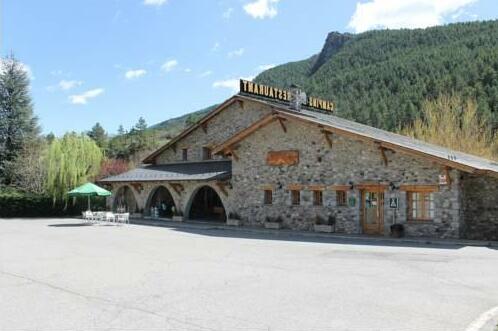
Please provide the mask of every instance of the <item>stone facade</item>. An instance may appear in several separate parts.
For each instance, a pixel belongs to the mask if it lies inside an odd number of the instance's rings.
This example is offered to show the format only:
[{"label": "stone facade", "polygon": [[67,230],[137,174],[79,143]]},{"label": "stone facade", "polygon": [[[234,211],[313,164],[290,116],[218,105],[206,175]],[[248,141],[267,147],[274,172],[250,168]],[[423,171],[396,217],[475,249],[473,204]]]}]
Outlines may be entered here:
[{"label": "stone facade", "polygon": [[498,240],[498,179],[485,176],[476,176],[468,174],[463,174],[462,179],[462,199],[464,220],[465,227],[463,233],[464,238],[475,239]]},{"label": "stone facade", "polygon": [[[232,160],[232,177],[223,190],[216,181],[182,181],[180,193],[168,182],[145,182],[131,187],[139,210],[148,215],[148,201],[158,186],[165,186],[172,195],[176,209],[182,211],[187,220],[193,199],[200,188],[206,185],[214,189],[222,201],[226,214],[235,213],[240,214],[242,224],[248,226],[263,226],[267,218],[282,218],[282,228],[312,231],[317,217],[325,220],[331,216],[336,220],[334,229],[336,233],[358,234],[365,233],[362,221],[362,188],[374,185],[381,186],[384,195],[383,214],[383,227],[379,234],[388,235],[392,224],[403,223],[406,235],[443,238],[498,239],[498,178],[471,175],[455,169],[449,170],[450,184],[439,185],[439,176],[447,172],[441,165],[426,158],[384,148],[384,156],[378,146],[373,142],[335,133],[331,135],[331,147],[318,125],[296,120],[285,120],[285,130],[278,121],[274,121],[250,134],[234,146],[238,157]],[[156,157],[156,164],[181,161],[183,148],[188,148],[188,162],[202,161],[202,148],[216,146],[270,113],[271,109],[267,104],[251,101],[240,103],[236,101],[212,118],[203,127],[198,127],[175,144],[176,150],[169,148]],[[408,195],[418,187],[429,186],[432,192],[434,214],[429,220],[417,221],[408,220]],[[299,159],[297,164],[286,166],[272,166],[267,164],[267,156],[269,151],[298,151]],[[299,205],[292,205],[290,189],[299,187],[301,198]],[[313,190],[322,190],[323,206],[313,205]],[[337,205],[337,186],[346,191],[346,204]],[[264,189],[272,189],[273,201],[271,205],[264,205]],[[398,198],[398,209],[389,208],[389,198]],[[113,184],[113,193],[117,192],[124,184]],[[114,194],[109,200],[109,206],[113,205]]]},{"label": "stone facade", "polygon": [[[251,101],[244,101],[242,105],[238,102],[234,102],[221,112],[208,121],[204,127],[199,127],[182,139],[176,143],[176,151],[170,148],[156,157],[156,164],[162,164],[172,162],[182,161],[182,149],[186,148],[188,155],[187,159],[190,161],[198,161],[202,160],[202,148],[207,147],[211,148],[224,141],[237,132],[247,127],[251,124],[270,113],[270,108]],[[221,158],[221,156],[212,156],[215,158]]]},{"label": "stone facade", "polygon": [[[294,121],[286,121],[287,133],[283,132],[278,122],[274,122],[254,133],[241,142],[237,150],[240,160],[232,160],[232,181],[234,189],[230,198],[247,224],[261,225],[267,216],[283,218],[285,228],[311,230],[317,214],[323,218],[332,215],[336,217],[336,232],[349,233],[363,233],[360,218],[360,191],[356,186],[362,183],[377,183],[387,185],[391,184],[398,188],[403,185],[433,185],[438,183],[441,167],[425,159],[387,151],[388,165],[384,164],[383,158],[377,146],[334,134],[332,147],[328,147],[324,136],[316,126]],[[404,223],[407,235],[449,238],[457,238],[460,232],[460,207],[458,171],[452,171],[451,176],[455,178],[450,186],[443,186],[434,194],[435,216],[432,221],[407,222],[406,207],[406,192],[397,189],[385,191],[384,208],[384,234],[388,234],[395,217],[397,223]],[[299,150],[299,164],[291,166],[269,166],[266,162],[267,151]],[[353,206],[336,207],[336,192],[327,188],[333,185],[348,185],[353,183],[353,189],[347,191],[348,201],[352,196],[356,202]],[[306,186],[326,185],[323,194],[324,206],[313,206],[312,193]],[[289,185],[301,185],[301,204],[297,206],[291,205]],[[263,187],[274,187],[272,205],[263,205]],[[389,197],[398,197],[400,204],[398,209],[390,209],[388,205]]]}]

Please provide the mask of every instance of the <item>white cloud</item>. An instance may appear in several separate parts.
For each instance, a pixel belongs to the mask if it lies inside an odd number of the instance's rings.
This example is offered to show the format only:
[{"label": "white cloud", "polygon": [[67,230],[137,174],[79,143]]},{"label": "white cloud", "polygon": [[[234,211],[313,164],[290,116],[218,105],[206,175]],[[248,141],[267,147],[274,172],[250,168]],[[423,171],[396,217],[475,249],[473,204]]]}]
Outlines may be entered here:
[{"label": "white cloud", "polygon": [[69,99],[72,104],[87,104],[88,100],[96,97],[100,95],[104,92],[104,89],[100,88],[95,89],[89,90],[81,94],[77,95],[73,95],[69,96]]},{"label": "white cloud", "polygon": [[220,47],[220,43],[219,42],[215,42],[211,49],[212,52],[214,52],[218,51]]},{"label": "white cloud", "polygon": [[280,0],[257,0],[242,6],[246,13],[252,17],[257,19],[272,18],[276,16],[278,12],[277,11],[276,5]]},{"label": "white cloud", "polygon": [[144,0],[143,4],[145,5],[152,6],[160,6],[168,2],[166,1],[168,0]]},{"label": "white cloud", "polygon": [[193,71],[192,70],[191,68],[185,68],[184,71],[185,73],[189,73]]},{"label": "white cloud", "polygon": [[263,71],[271,69],[275,67],[277,65],[273,64],[265,64],[263,65],[259,65],[257,68],[258,71]]},{"label": "white cloud", "polygon": [[212,75],[213,72],[210,70],[208,70],[204,72],[199,75],[200,78],[202,78]]},{"label": "white cloud", "polygon": [[[232,90],[232,92],[236,92],[239,91],[240,83],[240,79],[238,78],[234,78],[232,79],[231,79],[216,81],[212,84],[213,88],[224,88]],[[254,79],[254,75],[249,77],[242,77],[240,78],[246,80],[250,80]]]},{"label": "white cloud", "polygon": [[228,55],[229,58],[235,57],[239,57],[243,55],[245,51],[245,49],[243,48],[239,48],[239,49],[232,51],[229,52]]},{"label": "white cloud", "polygon": [[66,91],[78,86],[82,85],[83,83],[82,81],[70,80],[62,80],[58,83],[58,87],[62,90]]},{"label": "white cloud", "polygon": [[464,7],[476,2],[478,0],[405,0],[401,1],[395,0],[372,0],[368,2],[357,3],[355,12],[349,21],[348,26],[357,32],[361,32],[372,29],[385,28],[397,29],[398,28],[423,28],[443,24],[445,17],[459,12]]},{"label": "white cloud", "polygon": [[232,15],[234,9],[230,7],[231,8],[229,8],[223,12],[222,17],[225,19],[230,19]]},{"label": "white cloud", "polygon": [[169,60],[164,63],[161,67],[161,71],[162,70],[166,72],[169,72],[173,70],[178,64],[178,61],[174,59],[173,60]]},{"label": "white cloud", "polygon": [[130,70],[126,71],[125,75],[126,79],[135,79],[143,76],[148,72],[144,69],[137,69],[135,70]]}]

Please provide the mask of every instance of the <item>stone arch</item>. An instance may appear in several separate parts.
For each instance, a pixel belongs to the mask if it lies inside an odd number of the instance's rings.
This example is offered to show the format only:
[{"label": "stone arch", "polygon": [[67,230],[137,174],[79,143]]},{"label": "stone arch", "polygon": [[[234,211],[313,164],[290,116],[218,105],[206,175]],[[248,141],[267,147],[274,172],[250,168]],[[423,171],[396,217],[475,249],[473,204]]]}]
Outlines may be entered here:
[{"label": "stone arch", "polygon": [[207,183],[201,183],[192,190],[184,209],[184,215],[187,219],[220,221],[225,222],[227,217],[227,202],[224,198],[223,194],[219,191],[217,187]]},{"label": "stone arch", "polygon": [[158,209],[157,217],[163,217],[170,218],[173,216],[172,207],[178,208],[178,205],[173,196],[172,192],[164,185],[158,185],[151,190],[145,204],[144,214],[146,215],[153,216],[151,210],[154,207]]},{"label": "stone arch", "polygon": [[133,188],[128,185],[122,185],[117,188],[115,192],[112,207],[112,211],[117,211],[118,208],[123,209],[127,212],[132,213],[136,213],[140,211],[139,200],[133,190]]}]

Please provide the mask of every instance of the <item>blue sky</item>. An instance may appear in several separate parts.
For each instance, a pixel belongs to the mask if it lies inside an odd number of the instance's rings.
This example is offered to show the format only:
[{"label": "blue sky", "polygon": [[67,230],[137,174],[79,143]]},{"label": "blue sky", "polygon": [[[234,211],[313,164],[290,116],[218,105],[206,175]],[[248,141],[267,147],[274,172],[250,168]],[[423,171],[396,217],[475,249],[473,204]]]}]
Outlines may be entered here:
[{"label": "blue sky", "polygon": [[121,123],[129,129],[141,115],[151,124],[220,102],[235,93],[234,84],[240,77],[251,78],[269,66],[307,58],[320,50],[328,32],[335,31],[356,33],[372,29],[423,27],[459,21],[496,19],[498,15],[498,3],[494,0],[371,0],[349,1],[317,0],[50,0],[1,0],[1,55],[12,53],[24,63],[32,78],[32,93],[36,114],[45,133],[52,132],[58,135],[70,130],[85,131],[98,122],[113,134]]}]

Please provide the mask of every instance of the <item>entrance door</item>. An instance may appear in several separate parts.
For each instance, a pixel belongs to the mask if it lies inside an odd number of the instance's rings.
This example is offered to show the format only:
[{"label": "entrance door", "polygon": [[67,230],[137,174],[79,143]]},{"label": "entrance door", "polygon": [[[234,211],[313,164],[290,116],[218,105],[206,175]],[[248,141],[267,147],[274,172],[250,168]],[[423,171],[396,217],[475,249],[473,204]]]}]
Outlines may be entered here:
[{"label": "entrance door", "polygon": [[366,189],[361,191],[362,201],[361,206],[362,210],[362,217],[363,233],[368,234],[383,234],[384,192],[379,189]]}]

